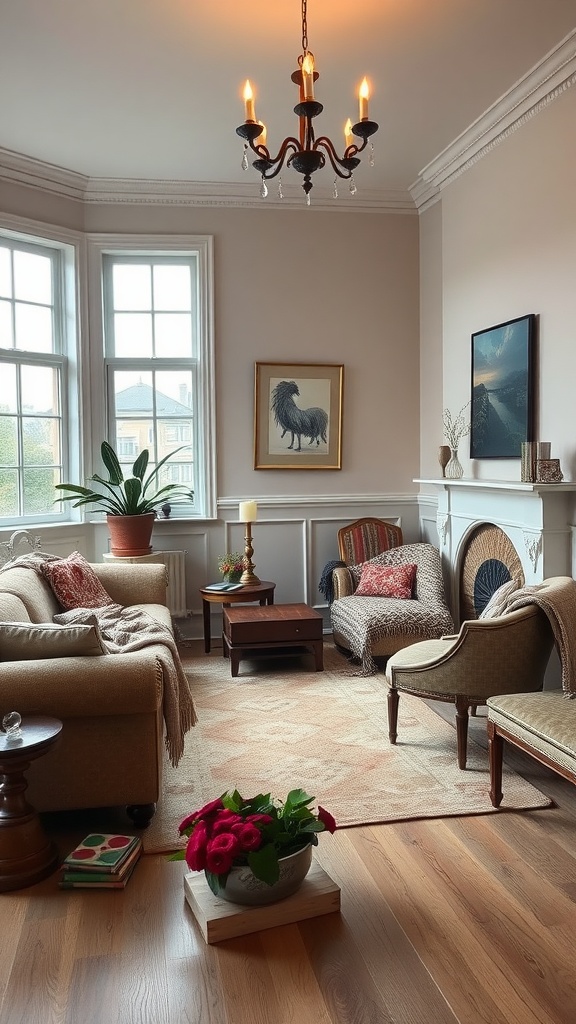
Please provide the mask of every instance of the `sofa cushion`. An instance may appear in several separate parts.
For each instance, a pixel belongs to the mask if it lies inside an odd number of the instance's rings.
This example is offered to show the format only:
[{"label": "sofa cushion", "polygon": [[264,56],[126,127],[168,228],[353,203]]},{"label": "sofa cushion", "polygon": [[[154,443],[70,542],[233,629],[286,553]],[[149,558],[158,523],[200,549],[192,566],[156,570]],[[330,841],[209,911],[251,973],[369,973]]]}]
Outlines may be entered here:
[{"label": "sofa cushion", "polygon": [[416,574],[417,566],[413,564],[408,564],[392,566],[384,566],[368,562],[363,565],[358,587],[355,592],[357,596],[379,596],[406,600],[412,598],[412,590]]},{"label": "sofa cushion", "polygon": [[77,608],[92,608],[103,607],[114,603],[89,563],[79,552],[75,551],[67,558],[47,561],[42,564],[41,571],[48,581],[60,605],[66,610]]},{"label": "sofa cushion", "polygon": [[37,624],[25,622],[0,622],[0,661],[35,660],[39,659],[84,656],[96,656],[107,653],[103,643],[96,623],[81,625],[63,626],[50,623]]},{"label": "sofa cushion", "polygon": [[[39,623],[51,622],[54,614],[61,609],[50,586],[43,576],[33,568],[21,566],[15,566],[4,569],[0,574],[0,592],[14,595],[20,598],[31,621]],[[10,620],[10,615],[2,615],[2,619]]]}]

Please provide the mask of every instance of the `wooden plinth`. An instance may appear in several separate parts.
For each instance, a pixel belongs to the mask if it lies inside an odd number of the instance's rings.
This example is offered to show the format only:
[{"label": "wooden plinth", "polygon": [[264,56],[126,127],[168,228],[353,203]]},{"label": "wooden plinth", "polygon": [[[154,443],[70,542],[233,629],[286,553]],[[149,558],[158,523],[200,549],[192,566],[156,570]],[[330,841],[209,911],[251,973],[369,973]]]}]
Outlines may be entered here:
[{"label": "wooden plinth", "polygon": [[340,889],[318,863],[314,862],[297,893],[279,902],[260,907],[247,907],[227,902],[216,897],[209,888],[203,874],[189,873],[184,878],[185,896],[205,940],[208,944],[338,911],[340,907]]}]

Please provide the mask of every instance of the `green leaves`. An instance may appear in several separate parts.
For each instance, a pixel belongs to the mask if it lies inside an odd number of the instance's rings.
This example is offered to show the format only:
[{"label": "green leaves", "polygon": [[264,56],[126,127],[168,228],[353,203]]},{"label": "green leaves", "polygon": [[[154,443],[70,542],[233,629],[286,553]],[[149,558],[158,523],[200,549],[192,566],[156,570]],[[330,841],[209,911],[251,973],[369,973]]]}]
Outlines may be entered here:
[{"label": "green leaves", "polygon": [[108,474],[108,480],[97,474],[92,477],[90,481],[100,485],[100,490],[67,483],[55,485],[57,490],[65,492],[59,501],[71,501],[74,508],[85,505],[92,505],[99,511],[115,516],[142,515],[153,511],[169,498],[183,497],[193,500],[193,493],[190,489],[178,484],[168,484],[158,487],[158,472],[174,455],[190,446],[183,445],[162,458],[146,477],[149,461],[149,450],[145,449],[139,454],[132,467],[132,475],[125,478],[117,455],[109,442],[103,441],[101,447],[101,457]]}]

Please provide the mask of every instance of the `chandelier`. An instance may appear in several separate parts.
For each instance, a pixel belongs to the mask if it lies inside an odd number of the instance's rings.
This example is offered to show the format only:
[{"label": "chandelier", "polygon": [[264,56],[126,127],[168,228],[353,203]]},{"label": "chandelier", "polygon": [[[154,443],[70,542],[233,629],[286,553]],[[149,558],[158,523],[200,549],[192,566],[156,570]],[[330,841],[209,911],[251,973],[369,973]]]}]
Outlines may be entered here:
[{"label": "chandelier", "polygon": [[[266,181],[278,175],[284,166],[290,167],[303,176],[302,188],[306,194],[306,202],[310,205],[310,192],[313,186],[311,176],[326,165],[327,158],[337,177],[350,180],[350,192],[355,195],[356,189],[353,173],[360,162],[359,156],[378,129],[378,124],[368,118],[369,87],[365,77],[359,89],[359,119],[354,125],[349,118],[344,129],[344,156],[338,156],[335,146],[327,136],[315,137],[313,121],[323,111],[323,105],[314,98],[314,84],[320,76],[315,67],[314,55],[308,48],[307,23],[307,0],[302,0],[302,52],[298,59],[298,69],[292,73],[291,80],[299,87],[299,100],[294,108],[299,124],[299,138],[289,136],[284,139],[276,156],[271,155],[266,145],[267,127],[256,119],[254,97],[251,85],[247,79],[244,90],[245,122],[236,128],[236,133],[244,140],[243,169],[248,169],[248,147],[258,157],[252,163],[261,176],[261,195],[264,199],[268,193]],[[333,197],[338,198],[337,178],[334,178]],[[373,148],[371,143],[369,163],[373,165]],[[277,195],[283,198],[280,178]]]}]

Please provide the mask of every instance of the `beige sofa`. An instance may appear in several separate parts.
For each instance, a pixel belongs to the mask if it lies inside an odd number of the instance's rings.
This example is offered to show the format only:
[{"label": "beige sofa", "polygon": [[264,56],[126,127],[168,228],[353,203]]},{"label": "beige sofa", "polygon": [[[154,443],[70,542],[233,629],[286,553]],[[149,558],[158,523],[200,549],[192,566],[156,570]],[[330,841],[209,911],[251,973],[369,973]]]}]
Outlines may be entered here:
[{"label": "beige sofa", "polygon": [[[166,647],[155,644],[130,653],[55,657],[45,657],[40,660],[5,660],[0,642],[0,718],[9,711],[18,711],[23,716],[46,714],[64,722],[60,740],[47,755],[32,763],[27,773],[28,783],[27,798],[40,812],[103,806],[126,805],[134,824],[143,827],[154,813],[160,790],[160,774],[164,756],[163,669],[159,654],[165,655]],[[113,600],[124,606],[138,606],[172,629],[166,601],[167,570],[160,564],[92,564],[92,568]],[[7,567],[0,575],[0,622],[49,623],[61,609],[48,583],[33,568]]]}]

